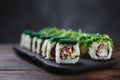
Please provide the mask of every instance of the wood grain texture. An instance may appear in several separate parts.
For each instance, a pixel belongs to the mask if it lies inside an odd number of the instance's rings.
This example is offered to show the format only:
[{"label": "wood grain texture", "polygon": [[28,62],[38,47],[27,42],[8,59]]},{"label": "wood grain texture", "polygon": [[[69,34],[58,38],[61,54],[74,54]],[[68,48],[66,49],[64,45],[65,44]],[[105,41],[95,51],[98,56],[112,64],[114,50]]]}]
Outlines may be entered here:
[{"label": "wood grain texture", "polygon": [[118,42],[119,43],[115,43],[115,48],[113,52],[113,55],[117,57],[118,59],[118,64],[115,66],[109,69],[93,71],[82,73],[74,75],[63,75],[59,74],[51,73],[45,70],[41,67],[35,65],[28,62],[27,59],[25,60],[22,58],[18,57],[14,51],[13,52],[12,45],[5,45],[7,44],[0,45],[0,80],[67,80],[65,79],[70,80],[86,80],[84,79],[89,80],[87,79],[92,80],[120,80],[120,43]]}]

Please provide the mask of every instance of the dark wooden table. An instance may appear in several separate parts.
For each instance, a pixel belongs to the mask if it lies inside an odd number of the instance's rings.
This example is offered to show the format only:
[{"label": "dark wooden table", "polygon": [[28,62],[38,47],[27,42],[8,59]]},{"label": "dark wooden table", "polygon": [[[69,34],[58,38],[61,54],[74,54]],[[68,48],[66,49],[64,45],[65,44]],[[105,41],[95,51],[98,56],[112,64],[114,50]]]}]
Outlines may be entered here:
[{"label": "dark wooden table", "polygon": [[87,72],[73,75],[65,75],[52,73],[45,70],[41,67],[39,67],[29,62],[28,61],[21,58],[17,55],[16,54],[12,48],[12,45],[6,44],[1,44],[0,47],[0,80],[89,80],[87,79],[92,80],[120,80],[120,43],[116,43],[115,46],[115,48],[113,52],[113,55],[117,57],[118,59],[118,64],[113,67],[109,69],[102,70],[92,71]]}]

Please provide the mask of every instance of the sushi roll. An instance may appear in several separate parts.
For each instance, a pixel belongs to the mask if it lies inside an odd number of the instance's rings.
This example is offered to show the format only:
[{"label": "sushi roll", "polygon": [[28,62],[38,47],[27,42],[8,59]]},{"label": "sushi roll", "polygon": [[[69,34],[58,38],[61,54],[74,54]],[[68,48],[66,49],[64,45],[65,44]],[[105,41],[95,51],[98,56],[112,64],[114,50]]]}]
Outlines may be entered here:
[{"label": "sushi roll", "polygon": [[47,38],[43,43],[41,50],[43,58],[44,57],[46,56],[47,45],[49,41]]},{"label": "sushi roll", "polygon": [[40,36],[37,40],[37,44],[36,53],[39,54],[41,53],[41,49],[44,39],[43,40]]},{"label": "sushi roll", "polygon": [[21,35],[20,46],[21,47],[23,48],[25,46],[24,43],[25,45],[25,40],[26,36],[23,32]]},{"label": "sushi roll", "polygon": [[83,34],[83,36],[82,36],[80,41],[81,43],[80,42],[81,46],[80,44],[81,55],[89,55],[91,59],[98,60],[106,60],[111,58],[113,49],[113,43],[111,39],[108,35],[94,34]]},{"label": "sushi roll", "polygon": [[20,46],[29,50],[33,49],[32,48],[32,44],[33,32],[31,31],[26,31],[21,35],[21,39]]},{"label": "sushi roll", "polygon": [[56,43],[57,43],[59,39],[63,39],[65,37],[54,37],[50,39],[47,46],[46,57],[46,59],[55,59],[55,53]]},{"label": "sushi roll", "polygon": [[89,48],[89,52],[88,52],[91,58],[97,60],[107,60],[111,58],[113,49],[113,43],[111,39],[110,39],[108,35],[105,35],[102,40],[97,40],[92,43]]},{"label": "sushi roll", "polygon": [[21,35],[20,46],[24,48],[25,48],[25,42],[26,44],[27,35],[31,32],[29,31],[24,31]]},{"label": "sushi roll", "polygon": [[60,63],[73,64],[77,62],[78,62],[80,54],[79,46],[78,41],[71,39],[60,39],[57,43],[56,45],[55,56],[56,63],[59,63],[60,65]]},{"label": "sushi roll", "polygon": [[37,43],[38,37],[42,34],[35,33],[33,34],[34,36],[32,40],[32,52],[35,53],[37,48]]},{"label": "sushi roll", "polygon": [[39,54],[41,54],[44,58],[46,55],[46,53],[47,45],[49,41],[49,39],[53,36],[42,35],[41,34],[37,40],[37,44],[36,53]]},{"label": "sushi roll", "polygon": [[54,36],[45,36],[44,39],[41,49],[41,53],[43,57],[46,57],[47,46],[49,42],[49,39],[53,37]]}]

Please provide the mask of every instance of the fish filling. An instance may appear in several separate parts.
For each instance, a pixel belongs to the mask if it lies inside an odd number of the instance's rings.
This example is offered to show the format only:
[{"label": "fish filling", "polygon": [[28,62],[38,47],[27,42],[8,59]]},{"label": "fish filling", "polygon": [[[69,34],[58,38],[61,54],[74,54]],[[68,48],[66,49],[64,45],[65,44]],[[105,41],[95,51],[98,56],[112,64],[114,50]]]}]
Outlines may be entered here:
[{"label": "fish filling", "polygon": [[100,45],[99,45],[97,50],[96,51],[96,55],[100,57],[104,57],[108,55],[109,51],[106,45],[102,44]]},{"label": "fish filling", "polygon": [[62,59],[68,59],[66,58],[71,57],[71,53],[72,55],[74,48],[73,50],[73,46],[69,45],[64,47],[61,49],[61,50],[60,54]]}]

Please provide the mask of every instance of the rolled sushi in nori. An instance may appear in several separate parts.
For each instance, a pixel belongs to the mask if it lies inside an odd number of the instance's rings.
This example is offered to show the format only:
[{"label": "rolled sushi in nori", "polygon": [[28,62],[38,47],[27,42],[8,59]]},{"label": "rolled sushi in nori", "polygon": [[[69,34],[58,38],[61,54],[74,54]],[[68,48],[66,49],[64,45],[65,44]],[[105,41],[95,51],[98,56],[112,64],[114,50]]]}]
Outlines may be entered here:
[{"label": "rolled sushi in nori", "polygon": [[58,41],[56,45],[55,53],[55,57],[56,63],[60,63],[73,64],[77,62],[78,62],[80,54],[79,46],[78,41],[71,39],[62,39],[58,40]]},{"label": "rolled sushi in nori", "polygon": [[21,48],[25,47],[25,40],[26,36],[23,32],[21,35],[20,46],[21,47],[23,47]]},{"label": "rolled sushi in nori", "polygon": [[43,35],[41,37],[40,35],[37,41],[37,49],[36,50],[37,54],[41,54],[44,58],[46,55],[46,51],[47,45],[49,41],[50,38],[54,36]]},{"label": "rolled sushi in nori", "polygon": [[41,35],[40,35],[37,40],[37,45],[36,52],[37,54],[41,54],[41,48],[44,41],[44,40]]},{"label": "rolled sushi in nori", "polygon": [[32,48],[32,43],[33,33],[35,32],[29,31],[24,31],[21,36],[21,39],[20,46],[25,48],[29,50],[33,49]]},{"label": "rolled sushi in nori", "polygon": [[41,36],[44,34],[35,33],[33,34],[34,36],[32,40],[32,52],[34,52],[35,54],[37,47],[37,41],[40,35]]},{"label": "rolled sushi in nori", "polygon": [[46,59],[54,59],[55,57],[55,53],[56,43],[57,43],[59,39],[63,39],[65,37],[53,37],[50,39],[49,40],[47,47],[46,55]]},{"label": "rolled sushi in nori", "polygon": [[42,47],[45,40],[50,38],[52,36],[48,36],[43,34],[41,36],[40,34],[37,40],[37,45],[36,52],[37,54],[41,54],[42,53],[41,49],[42,51]]}]

